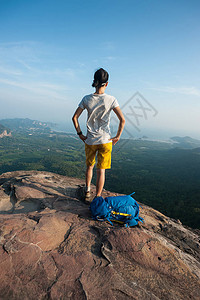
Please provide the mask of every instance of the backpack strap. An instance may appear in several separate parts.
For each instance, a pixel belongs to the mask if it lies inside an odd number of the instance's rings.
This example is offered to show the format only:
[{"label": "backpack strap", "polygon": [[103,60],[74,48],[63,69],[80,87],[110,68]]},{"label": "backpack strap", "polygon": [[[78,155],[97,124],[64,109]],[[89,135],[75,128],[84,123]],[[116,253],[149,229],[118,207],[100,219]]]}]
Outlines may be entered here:
[{"label": "backpack strap", "polygon": [[101,221],[102,222],[106,220],[113,226],[113,224],[110,219],[109,217],[103,218],[101,218],[97,216],[98,217],[92,218],[95,220]]},{"label": "backpack strap", "polygon": [[[143,208],[138,202],[137,204],[143,209]],[[130,196],[136,193],[134,192],[130,194]]]},{"label": "backpack strap", "polygon": [[119,215],[123,216],[130,217],[133,215],[119,212],[111,211],[111,214],[115,215]]},{"label": "backpack strap", "polygon": [[144,218],[140,217],[139,218],[139,222],[140,220],[143,224],[144,222]]},{"label": "backpack strap", "polygon": [[130,194],[130,196],[136,193],[134,192]]},{"label": "backpack strap", "polygon": [[109,223],[113,226],[113,224],[109,218],[108,217],[106,218]]}]

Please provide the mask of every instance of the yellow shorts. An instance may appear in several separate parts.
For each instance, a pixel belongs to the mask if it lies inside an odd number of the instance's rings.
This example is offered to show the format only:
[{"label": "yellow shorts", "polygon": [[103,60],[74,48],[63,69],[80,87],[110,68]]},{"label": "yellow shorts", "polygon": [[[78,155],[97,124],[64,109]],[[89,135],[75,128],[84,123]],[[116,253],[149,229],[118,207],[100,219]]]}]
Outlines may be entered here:
[{"label": "yellow shorts", "polygon": [[97,168],[100,169],[110,169],[111,167],[111,158],[112,146],[112,142],[110,142],[110,143],[94,145],[89,145],[85,143],[86,164],[87,166],[91,166],[95,164],[95,159],[96,153],[97,151]]}]

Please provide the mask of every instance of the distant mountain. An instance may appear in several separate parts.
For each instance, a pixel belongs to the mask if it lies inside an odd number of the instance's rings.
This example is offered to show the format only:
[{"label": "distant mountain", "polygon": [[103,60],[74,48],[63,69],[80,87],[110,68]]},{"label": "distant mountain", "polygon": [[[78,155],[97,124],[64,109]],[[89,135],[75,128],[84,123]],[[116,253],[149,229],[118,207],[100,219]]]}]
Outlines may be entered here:
[{"label": "distant mountain", "polygon": [[8,128],[7,128],[1,124],[0,125],[0,138],[4,137],[5,136],[11,136],[11,130]]},{"label": "distant mountain", "polygon": [[34,132],[41,131],[50,132],[51,130],[50,125],[51,127],[51,123],[47,122],[42,122],[37,120],[33,120],[26,118],[16,118],[12,119],[6,119],[0,120],[0,123],[4,126],[8,127],[13,131],[18,131],[22,132],[23,131]]},{"label": "distant mountain", "polygon": [[183,137],[175,136],[176,137],[171,137],[171,140],[175,141],[176,143],[177,141],[176,147],[185,148],[191,149],[200,147],[200,140],[191,138],[192,137],[187,136]]},{"label": "distant mountain", "polygon": [[4,132],[6,130],[10,132],[10,129],[7,128],[1,124],[0,125],[0,134]]}]

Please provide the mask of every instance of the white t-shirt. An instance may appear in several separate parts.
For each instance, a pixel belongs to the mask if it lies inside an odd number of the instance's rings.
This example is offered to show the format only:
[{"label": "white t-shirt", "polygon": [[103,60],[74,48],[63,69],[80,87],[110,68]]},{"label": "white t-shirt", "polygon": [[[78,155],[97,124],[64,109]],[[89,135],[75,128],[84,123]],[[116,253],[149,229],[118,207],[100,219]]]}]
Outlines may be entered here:
[{"label": "white t-shirt", "polygon": [[102,94],[91,94],[84,96],[79,105],[82,109],[87,109],[88,114],[87,123],[87,138],[85,141],[88,145],[92,145],[110,143],[109,139],[111,138],[110,133],[109,122],[110,124],[110,114],[112,110],[113,109],[118,106],[119,106],[118,102],[115,98],[115,97],[104,93]]}]

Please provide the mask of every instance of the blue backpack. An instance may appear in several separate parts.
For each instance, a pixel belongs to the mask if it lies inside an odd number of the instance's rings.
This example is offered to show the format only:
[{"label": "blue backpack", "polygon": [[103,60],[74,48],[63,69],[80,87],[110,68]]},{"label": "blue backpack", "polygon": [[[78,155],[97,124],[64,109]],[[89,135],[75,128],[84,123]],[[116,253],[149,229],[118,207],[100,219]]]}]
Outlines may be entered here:
[{"label": "blue backpack", "polygon": [[134,200],[131,196],[133,194],[122,196],[106,197],[105,199],[102,197],[95,197],[91,203],[90,208],[93,219],[102,221],[107,220],[113,225],[111,221],[114,221],[125,225],[126,227],[133,226],[137,225],[139,221],[143,222],[143,218],[139,217],[139,206],[135,199]]}]

